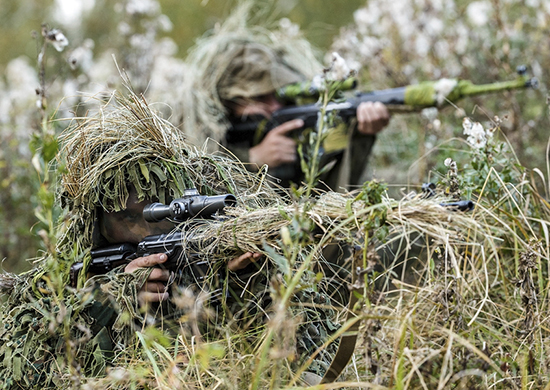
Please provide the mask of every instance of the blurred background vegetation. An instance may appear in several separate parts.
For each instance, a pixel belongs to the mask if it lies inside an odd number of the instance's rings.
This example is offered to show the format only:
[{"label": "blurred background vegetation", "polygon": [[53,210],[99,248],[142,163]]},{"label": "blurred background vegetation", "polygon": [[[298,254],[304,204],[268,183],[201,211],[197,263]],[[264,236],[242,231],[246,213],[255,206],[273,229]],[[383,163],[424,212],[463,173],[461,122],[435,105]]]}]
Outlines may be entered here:
[{"label": "blurred background vegetation", "polygon": [[[539,90],[517,91],[465,100],[456,105],[439,111],[394,116],[388,129],[379,135],[367,179],[373,177],[389,182],[391,194],[396,196],[429,180],[437,180],[433,173],[449,155],[457,160],[460,169],[468,165],[468,156],[456,156],[459,143],[464,142],[461,123],[465,115],[489,127],[497,116],[502,130],[525,166],[546,171],[546,152],[548,124],[546,86],[550,56],[550,4],[545,0],[513,1],[419,0],[415,1],[353,0],[334,2],[315,0],[273,0],[273,20],[287,16],[322,53],[337,51],[359,70],[363,90],[380,89],[447,77],[468,79],[478,84],[513,79],[517,65],[524,65],[541,83]],[[0,0],[0,208],[0,258],[6,271],[18,271],[31,267],[24,259],[34,258],[45,243],[36,233],[46,225],[37,218],[41,206],[55,189],[46,183],[36,150],[28,146],[33,136],[39,148],[46,133],[58,133],[68,123],[59,119],[85,113],[90,108],[79,92],[92,94],[107,93],[121,82],[112,57],[130,74],[132,82],[138,91],[146,91],[151,100],[178,104],[177,79],[185,74],[183,59],[196,38],[213,27],[228,14],[236,2],[221,0]],[[68,45],[61,52],[48,47],[43,58],[44,74],[39,77],[38,54],[42,46],[41,26],[45,22],[50,29],[59,28],[68,39]],[[44,88],[43,110],[38,110],[36,90],[42,83]],[[42,117],[58,119],[43,126]]]},{"label": "blurred background vegetation", "polygon": [[[112,47],[117,34],[118,13],[113,11],[121,1],[97,0],[93,1],[77,0],[68,0],[58,3],[54,0],[0,0],[2,11],[0,17],[0,69],[4,69],[10,60],[22,55],[35,59],[37,55],[36,41],[31,38],[31,30],[39,31],[42,23],[47,23],[54,27],[66,28],[71,26],[69,39],[72,47],[90,37],[96,44],[95,51],[100,52]],[[321,2],[317,0],[286,0],[279,2],[278,9],[291,20],[301,26],[310,41],[320,48],[328,49],[341,27],[353,22],[353,12],[364,4],[364,0],[348,0],[344,2]],[[236,2],[224,0],[160,0],[158,3],[163,14],[167,15],[173,25],[170,31],[166,31],[161,35],[171,37],[178,45],[177,56],[183,57],[196,38],[222,20],[230,11]],[[84,12],[83,19],[73,23],[68,20],[63,20],[65,13],[58,8],[69,7],[76,9],[90,10]],[[78,11],[65,11],[67,15],[78,15]]]}]

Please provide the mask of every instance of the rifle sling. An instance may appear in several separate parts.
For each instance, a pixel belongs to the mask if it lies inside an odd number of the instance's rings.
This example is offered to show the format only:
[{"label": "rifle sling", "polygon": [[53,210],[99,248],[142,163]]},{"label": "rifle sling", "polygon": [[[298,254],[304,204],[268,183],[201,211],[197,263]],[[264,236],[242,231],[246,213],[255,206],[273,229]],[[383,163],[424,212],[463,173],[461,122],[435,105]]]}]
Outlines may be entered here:
[{"label": "rifle sling", "polygon": [[354,286],[358,285],[356,282],[358,275],[357,271],[359,256],[353,255],[351,256],[352,262],[352,278],[350,292],[350,297],[345,322],[353,321],[348,330],[342,334],[337,351],[330,365],[322,379],[320,384],[324,384],[334,382],[348,364],[354,352],[359,329],[361,321],[357,318],[357,314],[354,310],[358,299],[356,294],[353,293],[357,290]]}]

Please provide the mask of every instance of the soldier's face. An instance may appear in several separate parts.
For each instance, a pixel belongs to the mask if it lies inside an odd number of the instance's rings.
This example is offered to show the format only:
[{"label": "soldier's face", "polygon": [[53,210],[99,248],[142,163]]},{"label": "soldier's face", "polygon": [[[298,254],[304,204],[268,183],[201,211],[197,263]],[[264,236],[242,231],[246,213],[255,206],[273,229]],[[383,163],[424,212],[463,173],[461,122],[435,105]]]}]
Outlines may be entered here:
[{"label": "soldier's face", "polygon": [[233,114],[237,117],[244,117],[252,115],[261,115],[267,118],[270,118],[272,114],[283,106],[276,98],[274,92],[269,94],[256,96],[251,98],[239,98],[235,100],[235,104],[233,108]]},{"label": "soldier's face", "polygon": [[106,238],[109,243],[129,243],[138,244],[145,236],[168,233],[174,228],[174,224],[168,221],[164,221],[155,223],[149,223],[143,217],[143,211],[144,207],[152,202],[147,200],[139,202],[134,191],[130,191],[126,209],[118,212],[102,212],[100,219],[100,226],[101,234]]}]

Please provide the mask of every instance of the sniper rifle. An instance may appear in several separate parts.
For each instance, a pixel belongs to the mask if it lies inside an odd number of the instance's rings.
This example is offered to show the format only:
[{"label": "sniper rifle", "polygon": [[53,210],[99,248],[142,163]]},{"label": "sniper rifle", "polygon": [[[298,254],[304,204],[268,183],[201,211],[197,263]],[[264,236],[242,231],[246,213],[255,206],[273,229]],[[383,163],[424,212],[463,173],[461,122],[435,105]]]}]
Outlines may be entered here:
[{"label": "sniper rifle", "polygon": [[136,245],[129,243],[122,243],[94,249],[91,250],[91,261],[86,268],[82,262],[75,263],[71,268],[71,285],[76,286],[79,273],[85,268],[87,272],[94,274],[104,274],[119,266],[129,263],[133,259],[159,253],[166,253],[168,258],[163,267],[172,271],[180,271],[187,267],[192,267],[191,271],[198,281],[203,280],[209,273],[212,267],[205,261],[201,260],[200,249],[202,242],[194,239],[194,233],[192,228],[219,213],[226,207],[236,205],[236,198],[231,194],[210,196],[200,195],[196,189],[186,189],[182,198],[175,199],[168,206],[161,203],[153,203],[146,206],[143,211],[143,216],[146,222],[158,222],[167,219],[175,223],[180,223],[192,219],[192,223],[185,224],[186,229],[182,230],[176,229],[170,233],[148,236]]},{"label": "sniper rifle", "polygon": [[[538,82],[537,78],[528,77],[524,65],[517,68],[518,77],[514,80],[477,85],[468,80],[442,79],[434,82],[430,81],[396,88],[367,92],[357,92],[355,96],[343,101],[336,101],[328,103],[325,109],[325,113],[334,113],[346,123],[351,118],[355,117],[358,106],[364,102],[380,102],[388,106],[391,112],[412,112],[431,107],[438,107],[455,102],[463,98],[496,92],[527,88],[537,88]],[[274,112],[269,119],[262,116],[252,115],[241,121],[235,121],[227,132],[226,140],[229,144],[247,141],[252,146],[258,144],[270,130],[293,119],[304,119],[304,128],[314,128],[321,111],[320,103],[299,105],[288,105]],[[286,103],[295,102],[305,98],[318,98],[323,91],[309,82],[299,82],[282,87],[276,91],[277,98]],[[354,89],[357,84],[355,79],[351,78],[342,81],[338,87],[338,92]]]}]

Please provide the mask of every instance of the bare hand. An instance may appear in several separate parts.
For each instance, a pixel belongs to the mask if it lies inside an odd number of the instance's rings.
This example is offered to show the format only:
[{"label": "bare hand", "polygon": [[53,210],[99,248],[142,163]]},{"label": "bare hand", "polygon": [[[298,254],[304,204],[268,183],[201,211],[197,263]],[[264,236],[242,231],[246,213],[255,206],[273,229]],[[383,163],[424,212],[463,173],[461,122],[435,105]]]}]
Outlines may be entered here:
[{"label": "bare hand", "polygon": [[379,102],[362,102],[357,109],[358,131],[363,134],[368,135],[374,135],[381,131],[389,122],[390,116],[389,112],[386,106]]},{"label": "bare hand", "polygon": [[227,266],[229,270],[234,272],[245,268],[251,263],[255,262],[262,257],[262,253],[247,252],[229,261]]},{"label": "bare hand", "polygon": [[161,253],[135,259],[128,264],[125,268],[125,273],[130,273],[136,271],[137,269],[154,267],[146,281],[139,291],[138,296],[140,303],[144,304],[152,302],[160,302],[169,298],[169,294],[166,290],[166,283],[169,279],[170,275],[170,271],[166,269],[162,269],[154,266],[164,263],[167,259],[167,254]]},{"label": "bare hand", "polygon": [[276,167],[283,164],[295,162],[297,158],[296,142],[292,139],[286,136],[290,131],[303,127],[305,122],[301,119],[296,119],[283,123],[267,133],[266,137],[257,145],[249,150],[249,161],[260,166],[266,164],[270,167]]}]

